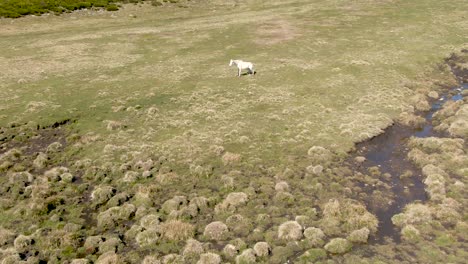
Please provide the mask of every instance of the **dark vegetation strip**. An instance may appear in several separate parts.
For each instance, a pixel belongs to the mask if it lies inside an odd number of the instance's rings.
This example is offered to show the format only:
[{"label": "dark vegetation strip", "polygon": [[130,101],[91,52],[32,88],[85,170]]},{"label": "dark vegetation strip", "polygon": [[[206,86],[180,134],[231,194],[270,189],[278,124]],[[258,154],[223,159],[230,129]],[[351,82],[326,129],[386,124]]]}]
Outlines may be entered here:
[{"label": "dark vegetation strip", "polygon": [[[57,15],[70,12],[81,9],[105,9],[108,11],[117,11],[119,8],[118,3],[139,3],[145,0],[2,0],[0,3],[0,17],[12,18],[16,18],[28,15],[39,15],[52,12]],[[163,2],[172,3],[176,3],[180,0],[149,0],[155,6],[159,6],[163,5]]]}]

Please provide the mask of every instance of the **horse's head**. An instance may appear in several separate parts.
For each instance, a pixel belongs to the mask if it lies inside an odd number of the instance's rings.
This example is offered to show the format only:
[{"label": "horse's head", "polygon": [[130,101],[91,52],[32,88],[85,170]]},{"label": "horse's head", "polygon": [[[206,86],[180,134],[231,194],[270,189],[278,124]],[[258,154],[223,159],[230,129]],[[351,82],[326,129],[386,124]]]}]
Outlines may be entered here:
[{"label": "horse's head", "polygon": [[230,66],[232,66],[233,62],[233,60],[231,58],[229,65]]}]

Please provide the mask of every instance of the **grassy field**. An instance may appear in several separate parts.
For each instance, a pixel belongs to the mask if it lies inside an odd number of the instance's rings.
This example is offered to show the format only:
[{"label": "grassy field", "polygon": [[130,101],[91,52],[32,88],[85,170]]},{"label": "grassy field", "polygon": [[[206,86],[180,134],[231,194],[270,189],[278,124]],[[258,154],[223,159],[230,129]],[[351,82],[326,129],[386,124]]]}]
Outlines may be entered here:
[{"label": "grassy field", "polygon": [[[100,263],[131,262],[166,263],[217,263],[221,255],[223,261],[281,263],[309,251],[303,261],[324,261],[328,258],[339,263],[361,259],[363,263],[424,261],[432,251],[426,247],[414,249],[414,244],[365,246],[356,239],[352,251],[343,257],[350,245],[334,238],[345,238],[355,231],[375,233],[377,221],[355,197],[355,184],[345,177],[354,173],[338,164],[357,143],[378,135],[404,112],[424,108],[428,93],[442,84],[453,84],[453,79],[443,59],[467,46],[466,1],[390,1],[286,1],[234,1],[192,1],[155,8],[149,4],[127,5],[115,12],[83,10],[60,16],[47,16],[0,20],[0,121],[2,143],[0,164],[3,212],[0,217],[0,259],[46,260],[53,264],[83,258]],[[228,67],[229,59],[241,59],[254,62],[257,72],[255,76],[236,77],[236,69]],[[449,253],[457,264],[466,254],[461,244],[458,251]],[[393,252],[417,250],[419,256],[390,254],[387,249]],[[297,223],[308,235],[296,233]],[[354,219],[354,224],[346,224],[346,219]]]}]

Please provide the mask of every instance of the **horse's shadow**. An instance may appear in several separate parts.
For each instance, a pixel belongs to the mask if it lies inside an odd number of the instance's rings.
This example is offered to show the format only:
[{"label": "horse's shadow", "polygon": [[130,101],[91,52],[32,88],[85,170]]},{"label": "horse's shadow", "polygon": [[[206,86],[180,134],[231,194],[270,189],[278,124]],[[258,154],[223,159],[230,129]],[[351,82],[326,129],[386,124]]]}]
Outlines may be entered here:
[{"label": "horse's shadow", "polygon": [[257,71],[252,71],[254,72],[247,72],[241,73],[241,76],[250,75],[256,75],[257,73]]}]

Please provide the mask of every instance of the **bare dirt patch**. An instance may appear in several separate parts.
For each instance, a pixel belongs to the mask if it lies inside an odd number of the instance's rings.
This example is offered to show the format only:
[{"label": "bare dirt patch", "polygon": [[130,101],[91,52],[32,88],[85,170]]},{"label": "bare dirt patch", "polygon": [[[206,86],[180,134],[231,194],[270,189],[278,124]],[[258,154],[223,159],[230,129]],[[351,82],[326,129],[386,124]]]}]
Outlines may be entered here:
[{"label": "bare dirt patch", "polygon": [[298,29],[289,22],[280,18],[279,20],[275,20],[267,21],[263,23],[257,28],[256,33],[257,37],[254,40],[255,43],[261,45],[272,45],[291,40],[295,38],[300,34],[297,33]]}]

